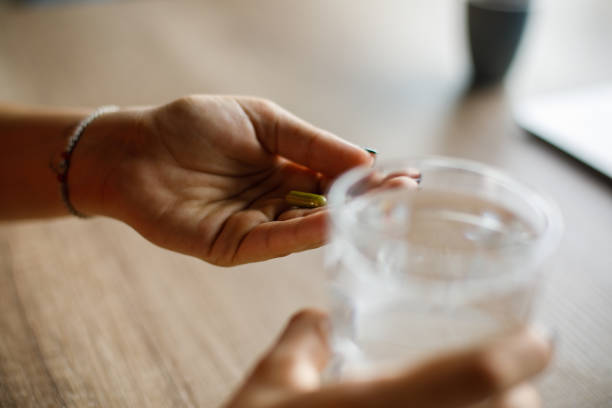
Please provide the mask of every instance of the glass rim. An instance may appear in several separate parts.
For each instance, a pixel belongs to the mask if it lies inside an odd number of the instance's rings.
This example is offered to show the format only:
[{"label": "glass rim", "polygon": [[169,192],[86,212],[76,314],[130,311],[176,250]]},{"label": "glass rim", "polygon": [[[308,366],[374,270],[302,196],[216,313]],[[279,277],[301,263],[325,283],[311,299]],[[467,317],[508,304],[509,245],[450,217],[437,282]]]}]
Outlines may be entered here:
[{"label": "glass rim", "polygon": [[[538,211],[537,217],[544,222],[544,226],[536,231],[536,245],[540,247],[538,259],[542,260],[549,256],[557,246],[561,238],[564,227],[561,212],[557,204],[547,196],[537,191],[529,185],[513,177],[501,170],[486,164],[466,159],[435,155],[422,155],[384,161],[379,161],[372,167],[360,166],[347,171],[335,180],[328,193],[328,201],[330,208],[331,227],[343,231],[346,226],[346,217],[340,209],[345,206],[349,188],[369,174],[377,170],[389,170],[401,168],[414,168],[419,169],[419,164],[426,163],[428,167],[455,169],[473,174],[492,181],[496,185],[505,189],[525,203],[530,208]],[[362,227],[365,234],[372,233],[381,233],[379,229],[370,227],[364,223]]]},{"label": "glass rim", "polygon": [[528,11],[530,7],[530,0],[498,0],[494,1],[472,0],[467,0],[466,3],[471,7],[478,9],[486,10],[495,12],[510,13],[524,13]]}]

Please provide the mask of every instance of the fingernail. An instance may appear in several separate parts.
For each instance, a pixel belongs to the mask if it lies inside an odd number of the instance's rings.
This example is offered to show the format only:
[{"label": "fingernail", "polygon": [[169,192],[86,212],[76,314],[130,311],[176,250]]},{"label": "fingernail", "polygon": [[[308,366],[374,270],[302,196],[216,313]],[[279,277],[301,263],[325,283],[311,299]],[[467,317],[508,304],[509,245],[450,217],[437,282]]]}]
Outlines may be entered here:
[{"label": "fingernail", "polygon": [[419,169],[411,168],[409,169],[408,170],[408,175],[413,179],[414,179],[419,185],[422,179],[422,175]]},{"label": "fingernail", "polygon": [[376,158],[378,153],[377,150],[369,147],[363,147],[364,150],[368,153],[369,153],[372,159],[371,165],[372,167],[375,166],[376,162]]}]

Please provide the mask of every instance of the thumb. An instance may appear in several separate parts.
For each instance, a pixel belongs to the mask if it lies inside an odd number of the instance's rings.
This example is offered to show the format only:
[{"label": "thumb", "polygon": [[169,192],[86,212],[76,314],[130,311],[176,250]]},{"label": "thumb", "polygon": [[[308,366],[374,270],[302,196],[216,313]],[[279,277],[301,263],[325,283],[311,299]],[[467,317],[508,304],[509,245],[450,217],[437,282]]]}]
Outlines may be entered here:
[{"label": "thumb", "polygon": [[328,325],[327,316],[321,311],[310,309],[296,313],[291,319],[277,341],[260,361],[251,374],[231,399],[226,408],[240,407],[256,405],[261,406],[273,405],[284,399],[319,387],[319,375],[329,358],[330,352],[327,341]]},{"label": "thumb", "polygon": [[265,384],[269,386],[286,387],[298,391],[304,391],[319,388],[320,374],[329,359],[330,351],[327,340],[329,323],[326,314],[321,311],[310,309],[306,309],[295,314],[291,319],[275,344],[257,365],[250,379],[259,384]]}]

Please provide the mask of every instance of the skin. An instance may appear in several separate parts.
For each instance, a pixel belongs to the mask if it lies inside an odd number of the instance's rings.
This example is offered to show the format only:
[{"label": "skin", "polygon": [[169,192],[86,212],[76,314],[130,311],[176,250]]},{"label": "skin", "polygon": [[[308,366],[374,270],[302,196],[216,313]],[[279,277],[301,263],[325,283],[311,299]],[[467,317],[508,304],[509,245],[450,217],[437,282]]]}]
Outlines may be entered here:
[{"label": "skin", "polygon": [[293,317],[277,341],[255,367],[243,384],[224,408],[369,408],[373,407],[456,408],[468,407],[511,408],[534,408],[542,406],[537,393],[526,381],[543,370],[551,359],[552,349],[549,341],[532,332],[523,331],[502,339],[468,349],[441,355],[394,375],[366,381],[351,382],[322,386],[320,382],[320,375],[331,354],[327,341],[329,325],[325,313],[315,310],[304,310]]},{"label": "skin", "polygon": [[[75,149],[68,176],[71,200],[76,209],[88,215],[105,215],[124,221],[153,243],[172,250],[194,256],[217,265],[228,266],[282,256],[322,245],[325,239],[326,211],[295,210],[285,203],[284,197],[291,189],[321,193],[330,180],[352,167],[371,164],[373,158],[362,149],[303,121],[273,103],[262,99],[218,96],[189,96],[157,108],[134,108],[104,115],[91,123]],[[80,111],[53,112],[6,108],[0,116],[0,134],[9,141],[0,158],[0,185],[11,199],[0,202],[0,217],[13,219],[64,215],[66,211],[58,193],[60,187],[48,165],[64,148],[70,128],[88,114]]]},{"label": "skin", "polygon": [[[197,257],[214,264],[226,266],[269,259],[324,244],[327,212],[325,208],[311,210],[290,208],[283,199],[290,189],[321,193],[336,176],[357,165],[371,166],[374,158],[364,150],[307,123],[269,101],[256,98],[220,96],[188,96],[158,107],[125,108],[102,116],[88,126],[73,153],[67,180],[72,204],[83,214],[107,216],[122,220],[156,245]],[[380,407],[455,408],[476,406],[539,408],[539,397],[527,382],[547,365],[551,355],[551,344],[532,333],[522,332],[498,341],[439,357],[396,375],[374,380],[320,387],[320,373],[329,358],[326,315],[309,309],[294,316],[279,339],[228,402],[225,408]],[[85,109],[48,109],[0,105],[0,135],[4,147],[0,151],[0,220],[58,217],[68,214],[60,195],[55,167],[72,129],[92,111]],[[419,172],[409,171],[391,175],[374,174],[361,188],[365,191],[394,188],[415,188]]]}]

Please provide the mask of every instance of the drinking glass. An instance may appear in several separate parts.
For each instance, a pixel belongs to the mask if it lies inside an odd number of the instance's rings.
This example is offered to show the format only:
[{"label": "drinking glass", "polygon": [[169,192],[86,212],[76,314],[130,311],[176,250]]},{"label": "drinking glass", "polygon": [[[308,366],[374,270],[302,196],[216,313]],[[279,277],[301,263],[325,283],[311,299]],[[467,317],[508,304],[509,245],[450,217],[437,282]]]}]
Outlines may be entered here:
[{"label": "drinking glass", "polygon": [[467,16],[470,52],[472,63],[474,84],[494,83],[502,79],[511,64],[520,42],[529,13],[530,0],[469,0],[467,6]]},{"label": "drinking glass", "polygon": [[[528,320],[536,291],[542,279],[544,262],[558,243],[562,229],[561,216],[556,206],[531,189],[499,171],[479,163],[459,159],[440,157],[422,157],[379,165],[374,168],[357,168],[341,176],[333,185],[328,196],[331,215],[330,240],[325,257],[331,295],[331,342],[333,357],[325,372],[326,381],[362,378],[398,370],[440,351],[463,347],[517,330]],[[411,169],[418,169],[422,175],[419,186],[398,182]]]}]

